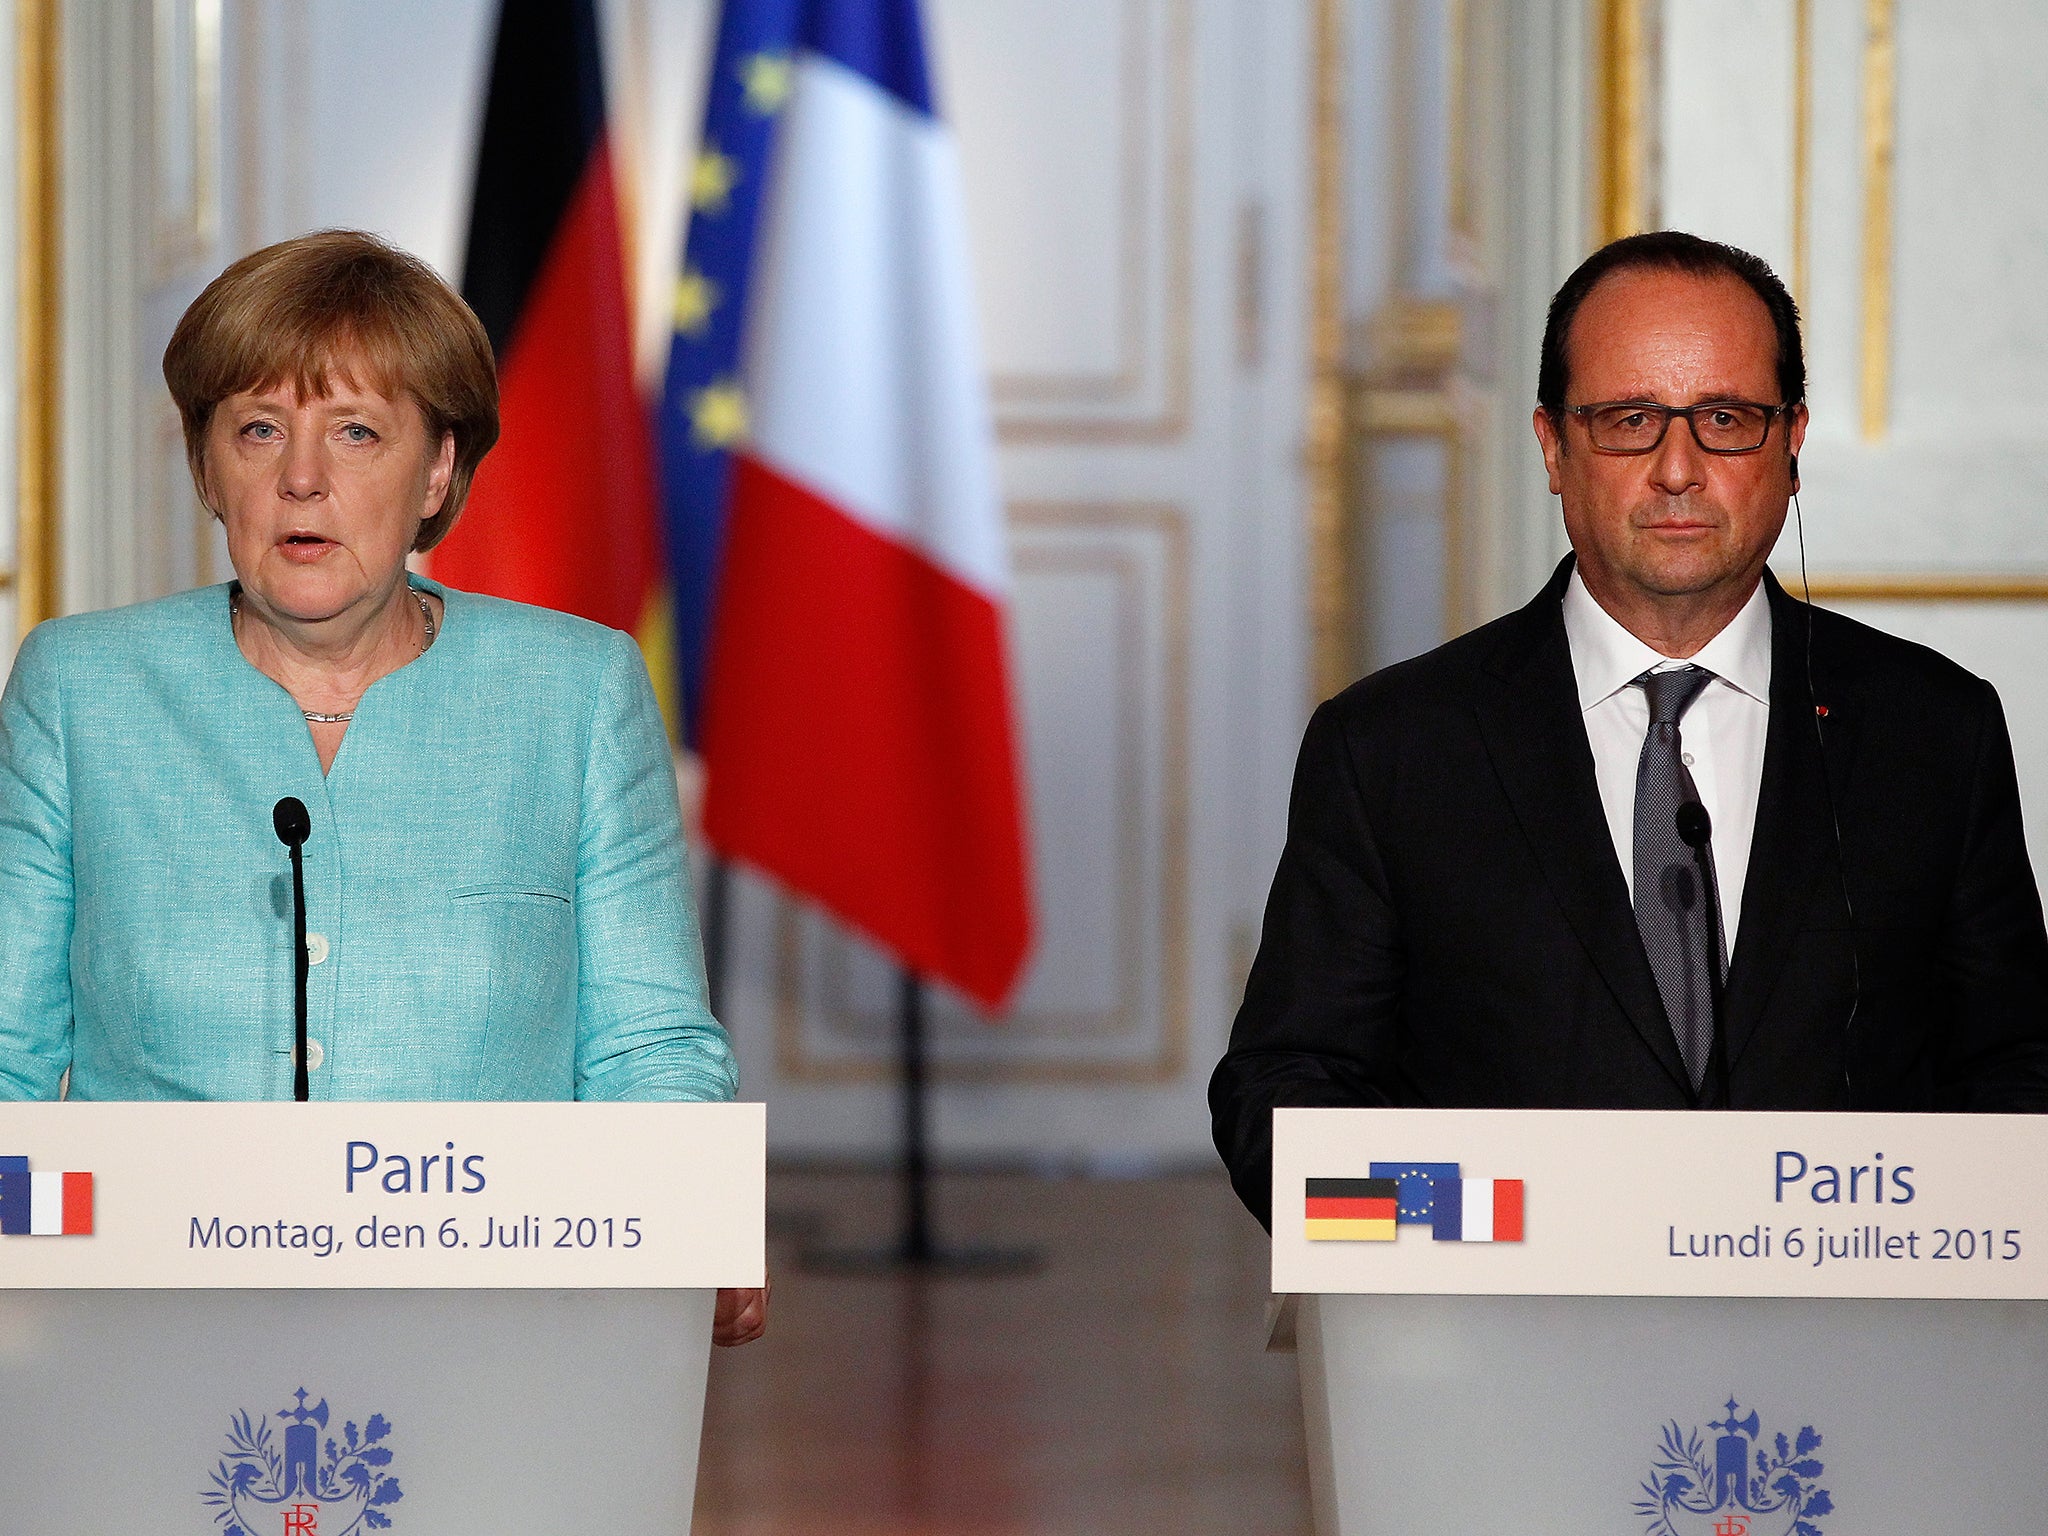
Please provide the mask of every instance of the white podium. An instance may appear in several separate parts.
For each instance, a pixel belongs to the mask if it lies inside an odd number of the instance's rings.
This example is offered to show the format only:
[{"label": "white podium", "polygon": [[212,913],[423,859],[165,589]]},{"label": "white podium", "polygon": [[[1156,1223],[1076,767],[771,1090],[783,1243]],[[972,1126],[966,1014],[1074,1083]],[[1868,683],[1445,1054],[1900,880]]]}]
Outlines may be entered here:
[{"label": "white podium", "polygon": [[0,1529],[8,1536],[73,1536],[111,1530],[215,1532],[220,1536],[495,1536],[689,1531],[715,1286],[762,1283],[765,1119],[761,1105],[66,1105],[0,1106]]},{"label": "white podium", "polygon": [[[1327,1536],[1599,1530],[1661,1536],[2035,1536],[2048,1526],[2048,1464],[2041,1425],[2048,1375],[2048,1120],[2002,1117],[1281,1110],[1275,1118],[1274,1292],[1301,1300],[1295,1316],[1317,1526]],[[1500,1214],[1493,1235],[1470,1215],[1475,1201]]]}]

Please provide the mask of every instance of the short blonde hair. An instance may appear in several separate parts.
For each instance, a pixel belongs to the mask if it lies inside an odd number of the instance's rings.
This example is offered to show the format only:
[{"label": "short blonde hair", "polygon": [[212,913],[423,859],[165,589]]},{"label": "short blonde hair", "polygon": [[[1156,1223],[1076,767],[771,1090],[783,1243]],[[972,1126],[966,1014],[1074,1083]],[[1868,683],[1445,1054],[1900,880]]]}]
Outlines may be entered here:
[{"label": "short blonde hair", "polygon": [[497,378],[488,334],[467,304],[426,262],[369,233],[327,229],[272,245],[239,259],[214,279],[182,315],[163,357],[163,374],[181,415],[189,464],[203,500],[207,494],[203,453],[213,411],[229,396],[289,382],[303,400],[327,395],[332,380],[416,402],[433,443],[454,436],[454,471],[442,508],[422,524],[413,548],[425,552],[444,538],[459,515],[478,466],[499,435]]}]

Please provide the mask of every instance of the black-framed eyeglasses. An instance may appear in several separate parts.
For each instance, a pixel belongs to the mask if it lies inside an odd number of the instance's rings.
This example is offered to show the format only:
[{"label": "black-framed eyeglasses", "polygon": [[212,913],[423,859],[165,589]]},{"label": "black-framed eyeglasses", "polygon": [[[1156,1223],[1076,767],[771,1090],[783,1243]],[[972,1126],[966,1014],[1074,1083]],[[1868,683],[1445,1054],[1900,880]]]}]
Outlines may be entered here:
[{"label": "black-framed eyeglasses", "polygon": [[1736,455],[1758,451],[1767,440],[1773,418],[1790,413],[1793,407],[1735,400],[1702,402],[1685,408],[1646,401],[1600,402],[1562,408],[1565,413],[1578,416],[1586,427],[1595,450],[1608,454],[1641,455],[1660,447],[1673,417],[1685,418],[1700,449],[1711,454]]}]

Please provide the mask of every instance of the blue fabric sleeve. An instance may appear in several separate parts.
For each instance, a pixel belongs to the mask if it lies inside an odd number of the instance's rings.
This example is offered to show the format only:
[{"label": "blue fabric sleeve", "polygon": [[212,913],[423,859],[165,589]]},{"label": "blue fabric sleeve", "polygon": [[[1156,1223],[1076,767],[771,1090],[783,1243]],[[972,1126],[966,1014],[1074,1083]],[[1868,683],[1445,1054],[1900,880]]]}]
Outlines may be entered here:
[{"label": "blue fabric sleeve", "polygon": [[628,637],[614,632],[607,652],[586,760],[576,897],[579,973],[575,1095],[580,1100],[730,1100],[737,1092],[737,1068],[728,1038],[709,1011],[698,928],[689,885],[673,759],[640,653]]},{"label": "blue fabric sleeve", "polygon": [[45,627],[25,639],[0,700],[0,1099],[56,1099],[61,1078],[71,1059],[73,1029],[70,960],[74,905],[69,782],[64,741],[59,655]]}]

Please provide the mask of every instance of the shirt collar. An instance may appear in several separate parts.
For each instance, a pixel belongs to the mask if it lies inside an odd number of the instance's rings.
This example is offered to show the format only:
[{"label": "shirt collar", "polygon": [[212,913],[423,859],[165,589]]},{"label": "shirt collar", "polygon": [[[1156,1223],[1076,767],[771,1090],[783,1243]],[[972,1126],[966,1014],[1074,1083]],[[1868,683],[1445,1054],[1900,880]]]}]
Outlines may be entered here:
[{"label": "shirt collar", "polygon": [[[1629,632],[1592,597],[1575,566],[1563,599],[1563,615],[1581,710],[1591,709],[1645,672],[1674,662]],[[1768,706],[1771,671],[1771,619],[1765,586],[1761,581],[1740,612],[1689,661],[1711,672],[1737,690]]]}]

